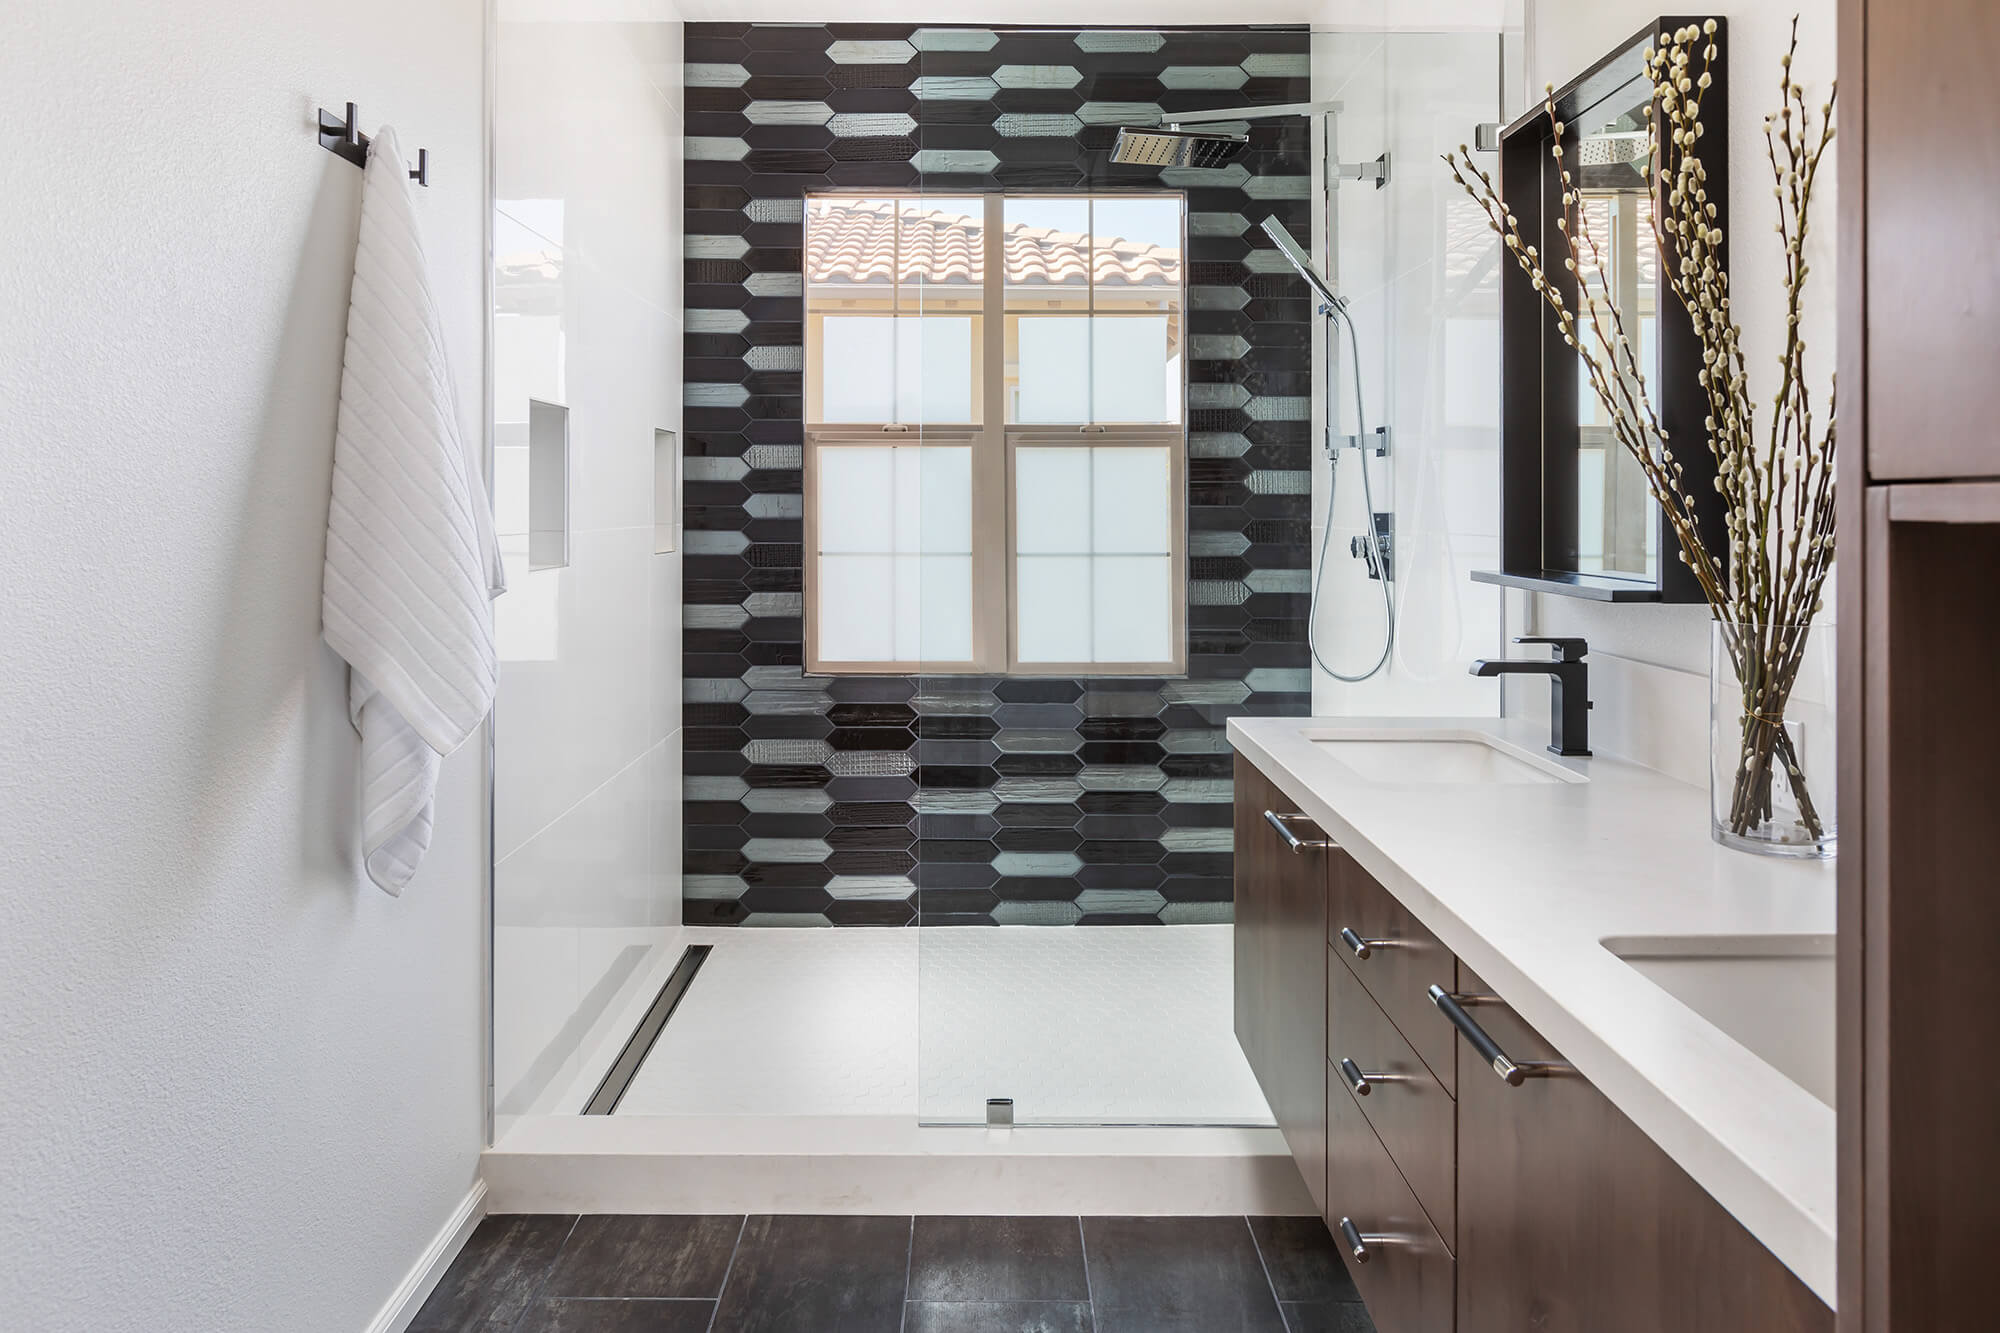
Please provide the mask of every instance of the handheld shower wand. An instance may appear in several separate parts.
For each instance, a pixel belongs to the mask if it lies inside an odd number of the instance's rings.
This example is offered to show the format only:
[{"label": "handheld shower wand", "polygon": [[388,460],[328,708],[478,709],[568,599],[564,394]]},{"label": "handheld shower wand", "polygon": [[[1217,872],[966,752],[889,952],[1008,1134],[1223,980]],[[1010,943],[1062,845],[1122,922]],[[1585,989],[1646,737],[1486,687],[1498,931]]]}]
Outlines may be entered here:
[{"label": "handheld shower wand", "polygon": [[[1303,249],[1275,215],[1264,220],[1261,228],[1318,297],[1318,313],[1328,322],[1324,383],[1326,422],[1325,447],[1329,463],[1328,505],[1315,577],[1315,601],[1308,627],[1308,642],[1315,662],[1337,680],[1356,684],[1375,676],[1388,662],[1394,645],[1395,615],[1387,539],[1375,531],[1377,509],[1373,500],[1366,442],[1371,438],[1366,423],[1357,334],[1346,303],[1314,269]],[[1318,603],[1326,594],[1327,557],[1330,548],[1337,495],[1339,452],[1334,374],[1339,330],[1344,325],[1354,378],[1358,448],[1367,530],[1360,542],[1360,554],[1367,559],[1370,572],[1381,588],[1385,622],[1381,652],[1372,665],[1357,675],[1338,670],[1321,654],[1317,637]]]}]

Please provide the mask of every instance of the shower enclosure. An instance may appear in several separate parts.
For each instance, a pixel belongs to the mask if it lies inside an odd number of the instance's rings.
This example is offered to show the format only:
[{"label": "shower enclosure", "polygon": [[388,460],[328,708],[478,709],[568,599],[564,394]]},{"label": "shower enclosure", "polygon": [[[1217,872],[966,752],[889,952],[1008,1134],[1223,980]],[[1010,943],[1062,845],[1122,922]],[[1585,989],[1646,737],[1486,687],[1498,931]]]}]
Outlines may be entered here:
[{"label": "shower enclosure", "polygon": [[[686,44],[685,553],[678,823],[644,786],[680,875],[596,895],[585,830],[569,838],[573,898],[543,864],[496,873],[496,1100],[504,1116],[895,1116],[929,1125],[1265,1125],[1271,1117],[1232,1037],[1230,716],[1318,712],[1493,712],[1485,685],[1445,677],[1500,641],[1496,596],[1463,579],[1497,544],[1497,316],[1491,248],[1456,203],[1438,154],[1498,115],[1498,37],[1257,28],[1127,30],[690,25]],[[1225,161],[1164,167],[1111,160],[1119,130],[1206,111],[1333,103],[1337,109],[1202,124],[1248,141]],[[570,315],[533,283],[561,258],[561,214],[535,199],[501,210],[531,256],[501,293],[527,313]],[[1352,323],[1352,350],[1328,348],[1322,300],[1265,226],[1295,238]],[[502,683],[497,783],[534,783],[537,760],[510,756],[509,685]],[[558,607],[523,651],[561,656],[575,640]],[[1314,649],[1342,675],[1363,675],[1394,617],[1396,642],[1381,670],[1357,684],[1314,669]],[[1389,158],[1388,184],[1326,172]]]},{"label": "shower enclosure", "polygon": [[[1005,349],[989,436],[1006,469],[1007,627],[1018,640],[1073,630],[1067,670],[1037,668],[1017,653],[1008,676],[924,675],[917,696],[918,922],[1073,923],[1071,930],[918,931],[918,1113],[927,1124],[1262,1124],[1269,1115],[1235,1048],[1230,1021],[1231,715],[1312,712],[1316,685],[1350,711],[1494,712],[1498,699],[1442,681],[1445,657],[1499,643],[1497,597],[1466,582],[1497,534],[1497,422],[1475,407],[1497,399],[1497,313],[1490,244],[1464,228],[1438,155],[1500,115],[1498,34],[960,31],[920,41],[922,208],[936,210],[974,190],[1003,196],[984,216],[1004,229],[985,252],[1009,265],[985,334]],[[1165,584],[1187,636],[1177,670],[1090,670],[1087,621],[1116,607],[1124,625],[1147,590],[1115,578],[1157,553],[1186,571]],[[1119,133],[1184,117],[1187,130],[1246,139],[1240,150],[1210,138],[1179,154],[1157,135],[1117,153]],[[1164,483],[1185,506],[1162,546],[1133,540],[1130,530]],[[1309,267],[1331,282],[1339,324],[1272,232],[1296,237]],[[1392,652],[1392,624],[1406,614],[1416,623],[1409,650]],[[1397,493],[1423,507],[1397,538]],[[1153,225],[1127,202],[1166,192]]]}]

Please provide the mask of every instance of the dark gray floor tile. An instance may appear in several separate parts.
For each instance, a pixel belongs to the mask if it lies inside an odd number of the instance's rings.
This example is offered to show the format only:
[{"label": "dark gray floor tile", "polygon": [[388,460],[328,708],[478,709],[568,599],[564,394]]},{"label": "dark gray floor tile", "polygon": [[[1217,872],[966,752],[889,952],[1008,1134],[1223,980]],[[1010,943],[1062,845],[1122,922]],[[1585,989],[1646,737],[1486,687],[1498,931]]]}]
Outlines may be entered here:
[{"label": "dark gray floor tile", "polygon": [[748,1219],[714,1322],[715,1333],[895,1333],[901,1328],[912,1222],[906,1217],[801,1216],[753,1216]]},{"label": "dark gray floor tile", "polygon": [[1035,1301],[1087,1301],[1090,1294],[1083,1261],[1082,1241],[1076,1217],[918,1217],[915,1222],[908,1295],[911,1301],[954,1302]]},{"label": "dark gray floor tile", "polygon": [[536,1301],[517,1328],[517,1333],[704,1333],[709,1328],[715,1304],[712,1300],[555,1298]]},{"label": "dark gray floor tile", "polygon": [[1317,1217],[1252,1217],[1248,1221],[1278,1299],[1282,1302],[1357,1302],[1361,1298],[1323,1221]]},{"label": "dark gray floor tile", "polygon": [[1150,1218],[1084,1218],[1086,1255],[1095,1308],[1096,1333],[1283,1333],[1283,1322],[1250,1233],[1242,1217]]},{"label": "dark gray floor tile", "polygon": [[575,1223],[575,1216],[525,1215],[490,1215],[478,1226],[410,1326],[411,1333],[491,1333],[512,1328],[534,1298]]},{"label": "dark gray floor tile", "polygon": [[1093,1333],[1090,1306],[1087,1302],[1043,1301],[919,1302],[913,1301],[909,1304],[904,1333]]},{"label": "dark gray floor tile", "polygon": [[685,1297],[713,1299],[719,1295],[744,1220],[741,1216],[589,1215],[581,1217],[549,1274],[542,1294],[552,1297]]},{"label": "dark gray floor tile", "polygon": [[1329,1302],[1307,1303],[1286,1302],[1281,1304],[1288,1333],[1377,1333],[1362,1302]]}]

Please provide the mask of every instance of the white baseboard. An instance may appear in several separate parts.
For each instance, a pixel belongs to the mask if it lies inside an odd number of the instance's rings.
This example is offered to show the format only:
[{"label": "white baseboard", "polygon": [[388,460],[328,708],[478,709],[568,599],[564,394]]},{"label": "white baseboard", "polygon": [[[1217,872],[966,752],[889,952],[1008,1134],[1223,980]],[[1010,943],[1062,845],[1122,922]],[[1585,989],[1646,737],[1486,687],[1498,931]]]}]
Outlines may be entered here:
[{"label": "white baseboard", "polygon": [[483,1178],[473,1186],[367,1327],[366,1333],[404,1333],[488,1210],[488,1187]]}]

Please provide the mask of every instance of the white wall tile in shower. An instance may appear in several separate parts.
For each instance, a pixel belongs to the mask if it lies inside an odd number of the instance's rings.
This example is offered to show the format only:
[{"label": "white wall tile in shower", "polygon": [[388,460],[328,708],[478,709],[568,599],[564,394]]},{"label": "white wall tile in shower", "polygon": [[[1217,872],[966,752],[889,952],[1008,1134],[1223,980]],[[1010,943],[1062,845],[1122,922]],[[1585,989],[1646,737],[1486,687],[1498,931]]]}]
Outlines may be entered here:
[{"label": "white wall tile in shower", "polygon": [[[1334,195],[1339,281],[1358,340],[1359,396],[1344,332],[1339,347],[1338,429],[1390,427],[1390,456],[1366,458],[1375,511],[1392,514],[1396,639],[1384,671],[1363,683],[1348,684],[1315,667],[1315,713],[1475,715],[1498,711],[1499,690],[1466,674],[1470,659],[1501,647],[1501,600],[1497,590],[1471,583],[1470,573],[1497,560],[1499,436],[1489,407],[1497,396],[1495,247],[1476,217],[1469,218],[1439,154],[1472,138],[1474,124],[1498,118],[1498,32],[1320,34],[1315,39],[1315,72],[1339,87],[1338,143],[1344,163],[1390,154],[1390,184],[1380,191],[1347,181]],[[1384,625],[1381,585],[1349,549],[1374,533],[1360,478],[1363,455],[1350,449],[1340,456],[1326,572],[1317,576],[1316,631],[1320,654],[1342,673],[1359,673],[1379,657]],[[1322,456],[1315,469],[1315,557],[1327,529],[1330,470]]]},{"label": "white wall tile in shower", "polygon": [[659,477],[667,472],[670,535],[681,411],[682,117],[678,102],[682,39],[679,21],[595,21],[572,11],[544,23],[505,8],[496,29],[493,128],[497,306],[518,322],[521,372],[495,388],[509,395],[558,371],[569,422],[569,565],[516,574],[498,608],[504,661],[496,716],[495,919],[506,943],[495,958],[497,1085],[504,1099],[527,1070],[573,1061],[577,1023],[624,954],[604,932],[659,931],[679,921],[680,556],[660,540]]}]

